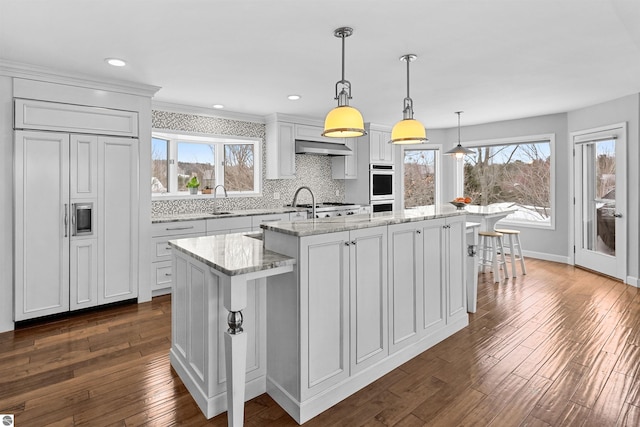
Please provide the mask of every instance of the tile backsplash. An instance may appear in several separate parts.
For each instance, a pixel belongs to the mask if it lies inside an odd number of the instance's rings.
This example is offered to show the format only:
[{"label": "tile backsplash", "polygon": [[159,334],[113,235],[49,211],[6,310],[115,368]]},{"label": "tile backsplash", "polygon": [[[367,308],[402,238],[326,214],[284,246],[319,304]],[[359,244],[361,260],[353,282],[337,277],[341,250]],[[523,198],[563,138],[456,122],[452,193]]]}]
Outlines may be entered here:
[{"label": "tile backsplash", "polygon": [[[262,196],[224,198],[219,195],[217,198],[201,196],[174,198],[153,197],[152,202],[152,216],[193,213],[210,212],[216,207],[220,210],[253,209],[279,207],[291,203],[295,190],[301,186],[309,186],[314,193],[316,202],[343,202],[345,189],[344,180],[333,180],[331,172],[331,158],[326,156],[296,155],[296,178],[283,180],[265,180],[266,162],[265,124],[259,123],[155,110],[152,113],[152,126],[154,130],[163,130],[182,131],[235,136],[262,138]],[[298,200],[303,203],[310,203],[311,199],[307,192],[301,192]],[[280,199],[274,199],[274,193],[279,193]]]}]

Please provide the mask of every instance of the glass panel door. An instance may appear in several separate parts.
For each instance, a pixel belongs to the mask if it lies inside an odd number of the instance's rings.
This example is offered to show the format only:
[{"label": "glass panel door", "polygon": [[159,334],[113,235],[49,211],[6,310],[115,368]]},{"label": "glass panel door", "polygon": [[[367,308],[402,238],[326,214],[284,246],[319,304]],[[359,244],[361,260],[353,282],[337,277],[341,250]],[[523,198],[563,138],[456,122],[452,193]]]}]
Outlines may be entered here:
[{"label": "glass panel door", "polygon": [[622,280],[626,280],[626,219],[624,214],[626,210],[626,127],[622,126],[618,128],[600,129],[573,134],[574,152],[574,193],[575,197],[574,210],[574,242],[575,264]]}]

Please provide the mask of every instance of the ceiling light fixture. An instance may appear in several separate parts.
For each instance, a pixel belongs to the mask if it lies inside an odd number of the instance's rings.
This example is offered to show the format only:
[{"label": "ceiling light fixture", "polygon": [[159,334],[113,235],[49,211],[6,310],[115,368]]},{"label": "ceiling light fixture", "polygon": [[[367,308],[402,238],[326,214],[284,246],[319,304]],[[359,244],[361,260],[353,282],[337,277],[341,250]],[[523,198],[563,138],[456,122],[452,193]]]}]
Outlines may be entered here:
[{"label": "ceiling light fixture", "polygon": [[116,58],[106,58],[105,61],[106,62],[110,65],[117,67],[123,67],[127,64],[126,63],[124,60]]},{"label": "ceiling light fixture", "polygon": [[475,151],[469,149],[462,146],[460,140],[460,116],[464,111],[459,111],[454,113],[458,115],[458,145],[454,148],[450,150],[445,153],[456,157],[457,159],[461,159],[466,155],[475,155]]},{"label": "ceiling light fixture", "polygon": [[[351,137],[358,137],[366,134],[362,114],[356,109],[348,105],[351,98],[351,83],[345,79],[345,38],[352,35],[354,29],[347,27],[342,27],[334,30],[334,36],[342,39],[342,79],[335,84],[335,99],[338,100],[338,106],[329,112],[326,117],[324,127],[323,136],[340,138]],[[340,92],[338,92],[338,86],[342,86]]]},{"label": "ceiling light fixture", "polygon": [[413,118],[413,102],[410,96],[410,84],[409,63],[417,59],[417,55],[413,54],[405,54],[398,59],[407,63],[407,96],[404,98],[403,119],[396,123],[392,130],[391,139],[390,143],[397,144],[418,144],[427,142],[426,131],[424,125]]},{"label": "ceiling light fixture", "polygon": [[301,96],[299,95],[289,95],[287,98],[290,100],[294,101],[297,100],[301,99]]}]

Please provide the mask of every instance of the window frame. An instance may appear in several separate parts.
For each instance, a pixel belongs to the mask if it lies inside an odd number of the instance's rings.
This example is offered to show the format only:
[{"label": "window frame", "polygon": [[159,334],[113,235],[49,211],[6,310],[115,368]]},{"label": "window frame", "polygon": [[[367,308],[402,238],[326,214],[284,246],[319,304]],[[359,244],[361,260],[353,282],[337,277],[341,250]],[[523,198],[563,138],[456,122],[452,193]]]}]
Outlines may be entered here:
[{"label": "window frame", "polygon": [[400,205],[402,210],[406,209],[405,206],[405,151],[428,150],[436,152],[434,156],[435,170],[435,189],[434,201],[436,205],[440,205],[442,192],[441,193],[442,161],[442,144],[407,144],[401,146],[401,155],[400,168],[401,175],[400,179],[401,191],[401,196]]},{"label": "window frame", "polygon": [[[549,193],[551,214],[549,223],[539,223],[523,220],[519,221],[511,220],[507,218],[501,220],[501,224],[517,227],[534,228],[538,229],[555,230],[556,226],[557,207],[555,194],[556,190],[556,158],[555,133],[530,135],[514,137],[501,138],[482,140],[468,141],[461,145],[471,149],[490,146],[513,145],[548,142],[550,147],[550,186]],[[464,158],[459,160],[461,166],[456,168],[456,189],[464,188]]]},{"label": "window frame", "polygon": [[202,194],[192,195],[187,191],[177,191],[177,172],[178,164],[177,160],[178,144],[180,142],[214,145],[215,179],[216,185],[224,184],[225,145],[251,144],[253,147],[254,191],[235,191],[227,190],[228,197],[262,197],[262,138],[211,134],[193,132],[158,129],[153,128],[151,137],[168,141],[168,187],[166,193],[152,193],[152,199],[209,198],[217,197],[215,194]]}]

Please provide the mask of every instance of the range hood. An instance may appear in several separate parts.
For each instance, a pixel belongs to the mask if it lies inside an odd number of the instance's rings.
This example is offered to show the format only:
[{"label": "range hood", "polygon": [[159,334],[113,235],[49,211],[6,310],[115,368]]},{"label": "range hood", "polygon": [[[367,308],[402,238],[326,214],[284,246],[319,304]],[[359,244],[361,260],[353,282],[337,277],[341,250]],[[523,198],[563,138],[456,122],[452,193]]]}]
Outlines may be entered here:
[{"label": "range hood", "polygon": [[338,143],[319,142],[303,140],[295,140],[295,154],[302,154],[323,155],[332,156],[349,156],[353,155],[353,151],[344,144]]}]

